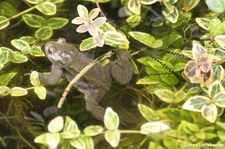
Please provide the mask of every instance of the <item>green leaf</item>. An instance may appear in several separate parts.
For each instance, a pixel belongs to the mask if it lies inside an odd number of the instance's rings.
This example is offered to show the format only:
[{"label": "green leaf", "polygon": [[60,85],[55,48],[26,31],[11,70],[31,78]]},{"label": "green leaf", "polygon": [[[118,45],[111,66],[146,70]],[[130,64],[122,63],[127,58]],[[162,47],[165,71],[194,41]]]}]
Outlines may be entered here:
[{"label": "green leaf", "polygon": [[225,1],[223,0],[205,0],[205,1],[207,5],[210,10],[217,13],[221,13],[225,12]]},{"label": "green leaf", "polygon": [[24,54],[28,54],[30,51],[30,45],[26,42],[20,39],[15,39],[11,41],[11,44],[16,48],[22,52]]},{"label": "green leaf", "polygon": [[47,20],[46,25],[47,26],[51,27],[53,29],[57,29],[61,28],[67,24],[68,23],[68,19],[64,18],[54,17],[56,18],[51,18]]},{"label": "green leaf", "polygon": [[32,85],[35,86],[39,86],[41,84],[39,79],[38,72],[36,71],[32,71],[30,75],[30,80]]},{"label": "green leaf", "polygon": [[83,40],[81,44],[80,45],[80,49],[79,47],[80,51],[86,51],[92,49],[96,47],[96,45],[94,41],[94,38],[93,37],[89,37],[89,38]]},{"label": "green leaf", "polygon": [[167,103],[173,103],[175,99],[174,100],[175,93],[173,91],[166,89],[161,89],[157,90],[153,93],[157,94],[155,95],[158,96],[159,99]]},{"label": "green leaf", "polygon": [[105,23],[99,27],[99,32],[102,34],[106,33],[104,32],[112,31],[116,31],[116,28],[109,23]]},{"label": "green leaf", "polygon": [[[163,147],[159,144],[155,142],[151,141],[150,140],[148,147],[148,149],[164,149],[164,147]],[[170,145],[170,147],[171,147],[171,146]]]},{"label": "green leaf", "polygon": [[162,12],[165,18],[171,22],[172,23],[176,23],[178,21],[179,13],[177,8],[176,7],[172,8],[174,9],[174,12],[172,13],[170,13],[168,9],[164,9]]},{"label": "green leaf", "polygon": [[157,40],[152,36],[149,34],[143,32],[133,31],[134,32],[129,32],[129,35],[133,37],[133,38],[146,45],[153,48],[158,48],[162,46],[163,44],[162,40],[159,39]]},{"label": "green leaf", "polygon": [[202,109],[201,113],[204,118],[210,122],[213,123],[216,121],[217,117],[217,109],[216,105],[212,103],[212,104],[207,105],[203,105],[202,108]]},{"label": "green leaf", "polygon": [[22,36],[20,39],[28,43],[29,44],[34,44],[36,42],[36,38],[35,38],[32,36]]},{"label": "green leaf", "polygon": [[160,120],[159,119],[159,117],[155,111],[149,107],[142,104],[138,104],[138,108],[144,118],[148,121]]},{"label": "green leaf", "polygon": [[183,62],[179,63],[178,63],[174,65],[174,70],[173,71],[175,72],[183,70],[185,66],[185,63],[181,63]]},{"label": "green leaf", "polygon": [[35,28],[39,28],[43,26],[44,26],[45,22],[45,20],[42,16],[34,14],[24,14],[22,17],[23,21],[29,26]]},{"label": "green leaf", "polygon": [[95,136],[99,134],[104,130],[102,126],[96,125],[94,126],[89,126],[84,129],[84,134],[87,136]]},{"label": "green leaf", "polygon": [[60,134],[58,133],[47,133],[46,136],[46,141],[48,145],[49,148],[53,148],[56,149],[60,141]]},{"label": "green leaf", "polygon": [[146,122],[148,123],[144,123],[142,126],[141,124],[140,133],[146,135],[153,133],[159,133],[170,129],[171,128],[167,125],[161,122]]},{"label": "green leaf", "polygon": [[133,28],[139,25],[139,24],[141,20],[141,16],[139,15],[133,15],[129,16],[126,20],[126,21],[131,28]]},{"label": "green leaf", "polygon": [[34,89],[35,94],[36,93],[39,98],[39,99],[44,100],[46,97],[47,92],[45,87],[43,86],[35,86]]},{"label": "green leaf", "polygon": [[39,143],[45,145],[47,145],[46,139],[46,135],[50,133],[44,133],[40,135],[36,137],[35,137],[34,141],[35,143]]},{"label": "green leaf", "polygon": [[8,1],[1,1],[0,4],[1,8],[0,6],[0,15],[7,17],[10,17],[15,15],[18,14],[17,6],[10,3],[10,1],[6,2]]},{"label": "green leaf", "polygon": [[216,95],[216,94],[224,91],[224,87],[222,85],[219,80],[214,81],[210,86],[209,85],[208,93],[210,97],[212,97]]},{"label": "green leaf", "polygon": [[219,35],[215,37],[214,38],[214,39],[222,49],[225,49],[225,35]]},{"label": "green leaf", "polygon": [[197,6],[199,4],[200,0],[184,0],[183,5],[183,9],[187,12],[191,10]]},{"label": "green leaf", "polygon": [[148,5],[150,5],[160,1],[161,0],[141,0],[141,4]]},{"label": "green leaf", "polygon": [[64,125],[64,120],[62,116],[58,116],[56,117],[49,122],[48,127],[48,131],[52,133],[56,133],[62,130]]},{"label": "green leaf", "polygon": [[209,24],[209,31],[210,33],[213,37],[219,35],[223,35],[221,34],[225,33],[225,21],[223,22],[217,18],[213,18],[211,22]]},{"label": "green leaf", "polygon": [[157,76],[158,77],[154,76],[147,76],[145,77],[140,79],[135,83],[138,84],[145,84],[146,85],[157,84],[161,83],[161,79]]},{"label": "green leaf", "polygon": [[104,135],[106,140],[111,146],[115,148],[116,147],[117,147],[120,141],[120,137],[121,135],[119,130],[108,130],[110,131],[106,131]]},{"label": "green leaf", "polygon": [[11,61],[14,63],[23,63],[29,60],[28,59],[25,55],[24,55],[21,53],[17,51],[13,52],[12,53]]},{"label": "green leaf", "polygon": [[199,132],[199,127],[195,124],[184,120],[183,119],[178,127],[178,130],[179,132],[187,134],[191,134],[192,136],[193,132]]},{"label": "green leaf", "polygon": [[53,32],[51,27],[46,26],[46,27],[39,28],[35,33],[35,37],[41,40],[46,40],[50,38],[52,36]]},{"label": "green leaf", "polygon": [[217,94],[213,97],[214,104],[215,103],[218,107],[225,108],[225,92],[222,92]]},{"label": "green leaf", "polygon": [[214,81],[219,80],[221,83],[224,78],[224,74],[225,76],[224,72],[225,74],[224,69],[221,65],[217,65],[213,67],[213,79]]},{"label": "green leaf", "polygon": [[129,47],[129,42],[126,38],[126,36],[121,33],[114,31],[109,31],[105,33],[104,33],[103,37],[104,37],[105,42],[108,42],[106,43],[111,45],[112,44],[117,46],[118,45],[125,45],[125,47]]},{"label": "green leaf", "polygon": [[181,90],[180,90],[176,92],[175,93],[175,99],[174,103],[179,103],[184,100],[187,96],[187,93]]},{"label": "green leaf", "polygon": [[14,97],[20,96],[24,96],[28,94],[27,90],[21,87],[14,87],[12,88],[11,88],[10,92],[11,96],[16,96]]},{"label": "green leaf", "polygon": [[0,86],[7,86],[10,81],[19,73],[16,72],[11,72],[3,74],[0,76]]},{"label": "green leaf", "polygon": [[37,9],[41,12],[46,15],[52,15],[56,14],[57,7],[56,6],[53,2],[45,2],[41,3],[37,5],[36,6]]},{"label": "green leaf", "polygon": [[10,61],[10,55],[11,51],[1,51],[0,54],[0,62],[1,64],[5,64]]},{"label": "green leaf", "polygon": [[208,104],[210,101],[210,99],[206,97],[202,96],[196,96],[189,98],[183,105],[182,107],[183,109],[192,111],[197,112],[201,112],[202,106]]},{"label": "green leaf", "polygon": [[9,88],[6,86],[0,86],[0,98],[2,96],[6,96],[10,94],[10,88]]},{"label": "green leaf", "polygon": [[40,46],[33,46],[32,48],[31,46],[30,54],[33,56],[37,57],[41,57],[45,56],[45,54],[42,50]]},{"label": "green leaf", "polygon": [[0,16],[0,30],[7,27],[9,25],[9,21],[8,18],[7,18],[4,16]]},{"label": "green leaf", "polygon": [[94,143],[92,138],[90,137],[79,137],[81,138],[74,139],[70,141],[70,144],[74,147],[78,149],[94,149]]},{"label": "green leaf", "polygon": [[26,0],[28,3],[33,4],[37,4],[43,1],[44,0]]},{"label": "green leaf", "polygon": [[66,121],[64,126],[63,131],[61,134],[61,137],[67,139],[71,138],[75,138],[79,136],[80,135],[80,131],[75,121],[74,121],[68,116],[66,116]]},{"label": "green leaf", "polygon": [[106,128],[110,130],[114,130],[118,128],[119,124],[119,117],[116,112],[114,112],[112,108],[108,107],[105,112],[104,119],[104,121],[103,119]]},{"label": "green leaf", "polygon": [[199,26],[206,30],[209,30],[209,24],[211,20],[206,18],[196,18],[195,20]]}]

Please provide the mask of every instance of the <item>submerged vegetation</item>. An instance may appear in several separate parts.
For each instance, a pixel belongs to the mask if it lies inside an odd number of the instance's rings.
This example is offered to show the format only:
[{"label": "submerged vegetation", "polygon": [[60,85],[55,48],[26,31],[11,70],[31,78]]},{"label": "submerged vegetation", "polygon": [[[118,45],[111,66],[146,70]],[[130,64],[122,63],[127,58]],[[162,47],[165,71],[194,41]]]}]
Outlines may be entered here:
[{"label": "submerged vegetation", "polygon": [[[192,148],[225,148],[225,123],[224,119],[225,97],[225,74],[224,70],[225,54],[225,0],[219,0],[20,0],[0,0],[0,7],[0,137],[0,148],[60,148],[64,149],[77,148],[81,149],[104,148],[147,148],[151,149]],[[110,90],[104,97],[100,104],[106,108],[103,122],[95,119],[85,108],[84,96],[71,86],[89,69],[97,63],[103,65],[114,62],[116,50],[129,50],[134,75],[130,83],[121,85],[113,81]],[[59,38],[64,38],[70,43],[75,43],[81,52],[86,52],[88,56],[92,57],[96,60],[85,68],[70,82],[63,78],[58,84],[50,86],[44,85],[39,79],[38,72],[48,72],[51,68],[51,63],[46,57],[44,50],[45,43],[51,40],[55,41]]]}]

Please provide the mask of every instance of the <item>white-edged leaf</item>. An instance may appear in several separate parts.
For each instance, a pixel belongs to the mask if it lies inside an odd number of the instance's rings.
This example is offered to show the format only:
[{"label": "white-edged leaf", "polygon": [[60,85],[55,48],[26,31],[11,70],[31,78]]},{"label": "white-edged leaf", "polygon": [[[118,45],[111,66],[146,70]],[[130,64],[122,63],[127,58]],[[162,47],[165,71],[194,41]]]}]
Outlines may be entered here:
[{"label": "white-edged leaf", "polygon": [[95,136],[99,134],[104,130],[102,126],[97,125],[93,126],[94,125],[90,126],[89,126],[84,129],[84,134],[88,136]]},{"label": "white-edged leaf", "polygon": [[74,147],[78,149],[94,149],[94,143],[92,138],[90,137],[79,137],[81,138],[72,139],[70,142],[70,144]]},{"label": "white-edged leaf", "polygon": [[210,84],[208,91],[209,96],[212,97],[218,93],[223,92],[224,91],[224,87],[222,85],[219,80],[214,81],[212,84]]},{"label": "white-edged leaf", "polygon": [[144,118],[148,121],[158,120],[159,118],[159,117],[156,112],[157,111],[155,111],[149,107],[145,105],[141,104],[138,104],[138,108]]},{"label": "white-edged leaf", "polygon": [[217,13],[221,13],[225,12],[225,1],[223,0],[205,0],[205,1],[207,5],[210,10]]},{"label": "white-edged leaf", "polygon": [[30,52],[30,45],[26,42],[20,39],[15,39],[11,41],[11,44],[16,48],[22,52],[22,53],[27,54]]},{"label": "white-edged leaf", "polygon": [[200,96],[196,96],[189,98],[183,105],[182,107],[183,109],[192,111],[197,112],[201,112],[201,110],[202,106],[210,102],[210,99],[208,97]]},{"label": "white-edged leaf", "polygon": [[46,141],[48,145],[49,148],[56,149],[60,141],[60,134],[58,133],[47,133],[46,136]]},{"label": "white-edged leaf", "polygon": [[56,133],[62,130],[64,125],[64,118],[62,116],[58,116],[56,117],[50,121],[50,123],[48,125],[48,131],[52,133]]},{"label": "white-edged leaf", "polygon": [[140,129],[140,133],[146,135],[153,133],[159,133],[165,131],[165,130],[169,130],[170,128],[168,125],[161,122],[146,122],[148,123],[143,124]]},{"label": "white-edged leaf", "polygon": [[12,88],[11,88],[10,92],[11,96],[17,96],[15,97],[20,96],[24,96],[28,94],[27,90],[21,87],[14,87]]},{"label": "white-edged leaf", "polygon": [[30,80],[32,85],[36,86],[41,84],[39,78],[38,72],[36,71],[32,71],[30,75]]},{"label": "white-edged leaf", "polygon": [[104,125],[105,125],[107,129],[112,130],[114,130],[118,128],[119,124],[120,120],[119,122],[119,117],[115,111],[112,111],[114,110],[110,107],[108,107],[105,112],[104,118],[103,122],[104,120]]},{"label": "white-edged leaf", "polygon": [[173,91],[166,89],[159,89],[157,90],[153,93],[157,94],[155,95],[159,97],[159,99],[167,103],[173,103],[175,99],[174,100],[175,94]]},{"label": "white-edged leaf", "polygon": [[212,104],[203,105],[201,112],[202,116],[207,120],[212,123],[214,123],[216,121],[217,117],[218,114],[216,105],[212,103]]},{"label": "white-edged leaf", "polygon": [[94,41],[94,38],[93,37],[89,37],[89,38],[83,40],[81,44],[80,45],[80,49],[79,47],[80,51],[87,51],[96,47],[96,45]]},{"label": "white-edged leaf", "polygon": [[225,35],[219,35],[215,37],[214,38],[214,39],[222,49],[225,49]]},{"label": "white-edged leaf", "polygon": [[215,103],[218,107],[225,108],[225,92],[222,92],[217,94],[213,97],[214,104]]},{"label": "white-edged leaf", "polygon": [[41,12],[46,15],[54,15],[55,14],[57,9],[56,5],[52,2],[45,2],[41,3],[37,5],[36,6],[37,9]]},{"label": "white-edged leaf", "polygon": [[206,18],[196,18],[195,20],[199,26],[206,30],[210,30],[207,28],[209,28],[209,24],[211,20]]},{"label": "white-edged leaf", "polygon": [[39,98],[39,99],[44,100],[46,97],[47,91],[45,87],[40,85],[39,86],[35,86],[34,89],[34,91]]},{"label": "white-edged leaf", "polygon": [[7,18],[4,16],[0,16],[0,30],[7,27],[9,25],[9,21],[8,18]]},{"label": "white-edged leaf", "polygon": [[113,148],[117,147],[120,141],[120,137],[121,135],[119,130],[108,130],[110,131],[106,131],[104,136],[105,136],[106,141],[113,147],[115,147]]}]

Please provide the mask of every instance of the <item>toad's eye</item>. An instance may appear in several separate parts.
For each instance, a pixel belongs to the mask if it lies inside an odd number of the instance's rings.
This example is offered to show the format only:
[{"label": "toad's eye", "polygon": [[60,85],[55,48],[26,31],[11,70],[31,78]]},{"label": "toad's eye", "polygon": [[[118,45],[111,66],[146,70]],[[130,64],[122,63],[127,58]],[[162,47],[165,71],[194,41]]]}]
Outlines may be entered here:
[{"label": "toad's eye", "polygon": [[54,47],[50,47],[48,50],[48,54],[53,54],[55,52],[55,48]]}]

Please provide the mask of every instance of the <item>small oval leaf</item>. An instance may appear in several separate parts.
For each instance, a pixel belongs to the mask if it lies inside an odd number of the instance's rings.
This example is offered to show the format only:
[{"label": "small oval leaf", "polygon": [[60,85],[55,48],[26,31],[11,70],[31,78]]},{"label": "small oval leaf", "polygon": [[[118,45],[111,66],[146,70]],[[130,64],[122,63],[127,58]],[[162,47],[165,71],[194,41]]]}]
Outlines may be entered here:
[{"label": "small oval leaf", "polygon": [[51,27],[46,26],[46,27],[39,28],[35,33],[35,37],[41,40],[46,40],[50,38],[52,36],[53,32]]},{"label": "small oval leaf", "polygon": [[24,14],[22,17],[23,21],[29,26],[34,28],[38,28],[42,27],[45,23],[45,19],[41,16],[34,14]]},{"label": "small oval leaf", "polygon": [[148,135],[149,134],[154,133],[158,133],[162,132],[166,130],[169,130],[170,128],[169,126],[161,122],[148,122],[144,124],[143,124],[140,129],[141,129],[140,132],[142,134]]},{"label": "small oval leaf", "polygon": [[52,133],[56,133],[62,130],[64,125],[64,118],[62,116],[58,116],[56,117],[50,121],[50,123],[48,125],[48,131]]},{"label": "small oval leaf", "polygon": [[28,91],[27,93],[27,90],[21,87],[14,87],[12,88],[11,88],[10,92],[11,96],[17,96],[15,97],[19,96],[23,96],[27,95]]},{"label": "small oval leaf", "polygon": [[106,131],[104,136],[105,136],[106,141],[113,147],[115,147],[113,148],[117,147],[120,141],[120,137],[121,135],[119,130],[113,130],[111,131]]},{"label": "small oval leaf", "polygon": [[52,28],[53,29],[57,29],[61,28],[67,24],[68,23],[68,19],[64,18],[58,18],[60,17],[56,18],[51,18],[47,20],[46,25]]},{"label": "small oval leaf", "polygon": [[22,52],[24,54],[28,54],[30,51],[30,45],[26,42],[23,40],[19,39],[15,39],[11,41],[11,44],[16,48]]},{"label": "small oval leaf", "polygon": [[7,18],[4,16],[0,16],[0,30],[7,27],[9,25],[9,21],[8,18]]},{"label": "small oval leaf", "polygon": [[56,12],[57,8],[55,4],[51,2],[45,2],[41,3],[37,5],[36,6],[37,9],[41,12],[46,15],[54,15]]},{"label": "small oval leaf", "polygon": [[43,86],[35,86],[34,89],[34,91],[42,101],[43,100],[47,97],[46,96],[47,92],[45,87]]},{"label": "small oval leaf", "polygon": [[114,130],[118,128],[119,124],[119,117],[116,112],[113,111],[112,108],[108,107],[106,110],[104,117],[104,123],[107,129],[112,130]]}]

